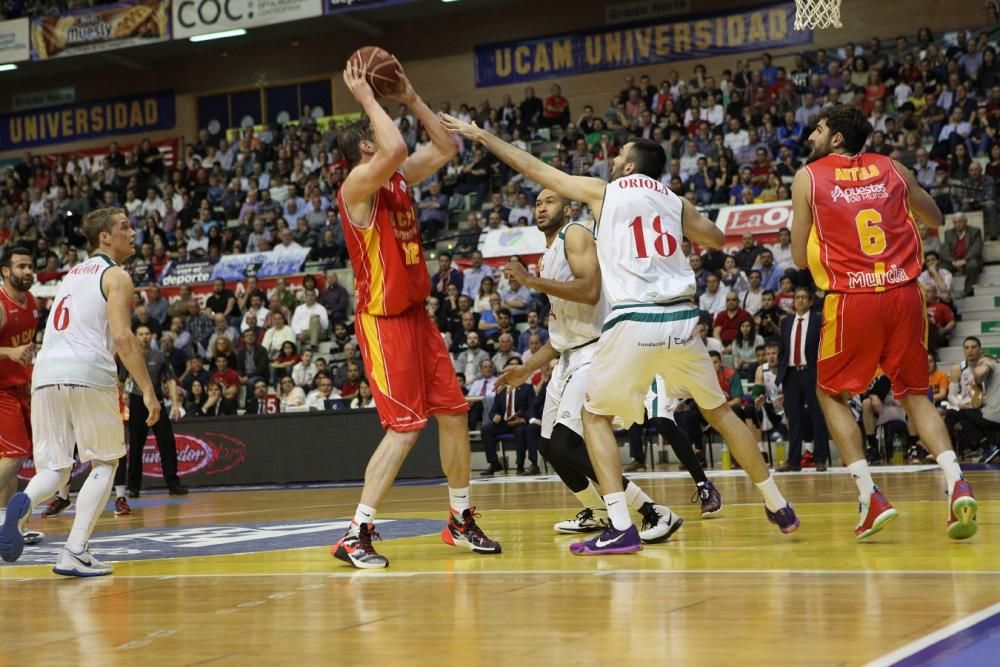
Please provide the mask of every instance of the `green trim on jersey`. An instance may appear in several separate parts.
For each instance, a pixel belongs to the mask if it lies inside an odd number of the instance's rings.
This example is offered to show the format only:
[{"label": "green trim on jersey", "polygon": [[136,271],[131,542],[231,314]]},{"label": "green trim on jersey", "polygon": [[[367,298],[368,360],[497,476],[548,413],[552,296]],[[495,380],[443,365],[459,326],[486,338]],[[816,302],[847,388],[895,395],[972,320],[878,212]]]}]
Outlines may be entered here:
[{"label": "green trim on jersey", "polygon": [[696,309],[691,309],[666,313],[651,313],[645,312],[641,313],[633,312],[624,313],[606,322],[602,328],[602,333],[607,331],[622,321],[632,321],[648,323],[655,323],[672,322],[690,319],[700,316],[700,311]]}]

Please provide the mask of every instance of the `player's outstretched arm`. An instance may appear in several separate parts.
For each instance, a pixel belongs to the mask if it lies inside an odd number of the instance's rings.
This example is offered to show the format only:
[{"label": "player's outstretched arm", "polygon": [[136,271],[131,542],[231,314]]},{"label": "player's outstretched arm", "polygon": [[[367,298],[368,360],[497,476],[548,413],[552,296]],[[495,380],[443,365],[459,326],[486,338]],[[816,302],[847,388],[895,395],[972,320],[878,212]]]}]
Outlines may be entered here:
[{"label": "player's outstretched arm", "polygon": [[344,82],[354,97],[359,102],[370,121],[374,137],[375,153],[371,160],[352,169],[345,180],[342,191],[348,206],[365,201],[370,197],[387,181],[407,157],[407,147],[398,129],[390,117],[375,99],[374,94],[365,77],[365,68],[352,61],[348,62],[343,74]]},{"label": "player's outstretched arm", "polygon": [[551,339],[523,364],[509,366],[502,371],[495,382],[494,386],[495,392],[504,387],[516,387],[526,382],[533,373],[541,369],[560,356],[558,352],[552,347]]},{"label": "player's outstretched arm", "polygon": [[894,166],[906,182],[909,190],[909,208],[916,215],[917,221],[925,224],[930,227],[937,228],[943,223],[943,216],[932,196],[917,182],[913,173],[907,168],[893,159]]},{"label": "player's outstretched arm", "polygon": [[725,241],[725,236],[715,223],[704,216],[685,198],[681,198],[682,206],[682,227],[685,235],[691,240],[705,247],[716,249],[722,247]]},{"label": "player's outstretched arm", "polygon": [[446,130],[459,135],[466,139],[480,143],[501,160],[526,177],[564,196],[586,203],[596,215],[602,204],[606,183],[598,178],[568,175],[482,129],[474,123],[467,123],[447,114],[442,114],[441,121]]},{"label": "player's outstretched arm", "polygon": [[580,225],[571,225],[566,229],[565,246],[566,254],[574,279],[567,281],[551,280],[530,274],[520,262],[511,262],[503,268],[507,275],[515,278],[522,284],[530,289],[573,302],[596,305],[600,299],[602,286],[600,268],[594,236],[589,230]]},{"label": "player's outstretched arm", "polygon": [[146,423],[151,426],[159,420],[160,405],[146,365],[141,347],[131,328],[130,306],[132,301],[134,286],[131,278],[121,267],[111,267],[103,274],[102,287],[107,296],[107,314],[110,331],[118,356],[143,394],[144,403],[149,413]]},{"label": "player's outstretched arm", "polygon": [[397,93],[387,97],[407,105],[420,123],[426,130],[433,144],[415,152],[405,159],[401,170],[409,183],[419,183],[429,177],[450,161],[458,151],[458,146],[455,140],[442,126],[438,117],[426,104],[415,91],[401,67],[396,70],[400,83]]},{"label": "player's outstretched arm", "polygon": [[793,215],[791,231],[792,259],[798,268],[808,268],[808,240],[813,224],[811,194],[811,178],[809,172],[805,169],[799,169],[794,178],[792,188],[792,199]]}]

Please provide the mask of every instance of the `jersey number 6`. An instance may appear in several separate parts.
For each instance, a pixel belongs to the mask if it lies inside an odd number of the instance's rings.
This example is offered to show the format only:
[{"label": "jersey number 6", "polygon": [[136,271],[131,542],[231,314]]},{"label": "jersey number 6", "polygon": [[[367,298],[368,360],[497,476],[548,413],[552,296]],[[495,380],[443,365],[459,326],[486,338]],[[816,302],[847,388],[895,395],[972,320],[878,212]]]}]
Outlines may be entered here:
[{"label": "jersey number 6", "polygon": [[70,312],[67,303],[69,296],[64,296],[57,305],[53,313],[53,325],[55,330],[59,331],[63,331],[68,328],[70,321]]},{"label": "jersey number 6", "polygon": [[[661,217],[657,215],[652,220],[652,228],[655,235],[653,246],[656,253],[663,257],[670,257],[678,250],[678,240],[668,232],[663,230]],[[628,226],[632,228],[636,249],[636,257],[642,259],[650,258],[649,251],[646,242],[642,218],[637,216]]]},{"label": "jersey number 6", "polygon": [[882,222],[882,216],[876,209],[863,209],[856,216],[855,221],[862,251],[869,256],[881,255],[885,251],[887,244],[884,231],[879,226]]}]

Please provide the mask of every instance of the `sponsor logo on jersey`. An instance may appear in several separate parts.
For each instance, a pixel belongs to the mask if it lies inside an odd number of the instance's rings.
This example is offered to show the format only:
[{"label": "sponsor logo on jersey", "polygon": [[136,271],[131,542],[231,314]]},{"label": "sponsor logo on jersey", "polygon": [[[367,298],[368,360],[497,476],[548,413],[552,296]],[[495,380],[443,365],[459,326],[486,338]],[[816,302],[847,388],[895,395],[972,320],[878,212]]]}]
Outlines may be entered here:
[{"label": "sponsor logo on jersey", "polygon": [[880,171],[876,165],[845,168],[835,168],[835,181],[861,182],[873,179],[881,175]]},{"label": "sponsor logo on jersey", "polygon": [[842,200],[847,203],[857,203],[863,201],[875,201],[885,199],[889,197],[885,184],[880,183],[862,186],[842,188],[836,185],[831,192],[832,201],[835,202]]},{"label": "sponsor logo on jersey", "polygon": [[[350,519],[270,522],[158,528],[147,528],[98,534],[89,541],[90,551],[100,559],[121,561],[249,553],[324,546],[332,545],[350,524]],[[441,521],[425,519],[379,519],[375,521],[382,538],[400,538],[435,534],[440,531]],[[57,558],[60,548],[64,546],[65,538],[57,538],[26,549],[17,564],[22,565],[50,564]]]},{"label": "sponsor logo on jersey", "polygon": [[899,284],[908,282],[910,278],[907,273],[903,268],[892,265],[887,271],[881,272],[848,272],[848,288],[862,288],[883,287],[887,285]]}]

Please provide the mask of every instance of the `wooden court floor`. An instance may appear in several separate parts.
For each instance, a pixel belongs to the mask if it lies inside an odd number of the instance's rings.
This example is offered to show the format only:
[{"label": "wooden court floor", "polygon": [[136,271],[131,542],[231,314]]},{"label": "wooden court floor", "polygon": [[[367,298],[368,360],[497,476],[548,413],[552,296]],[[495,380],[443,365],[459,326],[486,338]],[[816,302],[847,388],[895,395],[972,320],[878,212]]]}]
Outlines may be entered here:
[{"label": "wooden court floor", "polygon": [[[1000,470],[969,473],[980,502],[980,532],[971,542],[953,543],[945,536],[946,509],[940,475],[931,469],[875,475],[902,516],[884,532],[866,543],[855,542],[856,489],[845,473],[781,475],[779,482],[803,519],[800,531],[785,537],[769,524],[750,481],[739,472],[714,477],[726,503],[722,517],[703,521],[689,502],[693,484],[677,474],[635,476],[653,497],[672,506],[687,522],[671,541],[630,556],[580,557],[568,553],[573,537],[554,534],[551,524],[576,513],[575,500],[553,479],[476,482],[472,492],[485,530],[504,544],[502,556],[477,556],[442,545],[439,535],[447,493],[441,485],[395,487],[379,516],[384,535],[399,530],[414,536],[385,539],[378,547],[393,562],[389,570],[360,573],[331,558],[328,547],[340,533],[323,522],[351,516],[359,491],[355,488],[285,489],[202,492],[178,500],[154,494],[140,500],[132,517],[103,516],[91,549],[117,562],[113,576],[87,580],[66,580],[50,573],[51,564],[0,566],[0,665],[325,665],[361,661],[375,665],[613,665],[625,660],[638,665],[864,665],[1000,602],[1000,524],[994,519]],[[61,543],[72,518],[36,519],[31,526],[45,530],[49,550]],[[186,556],[221,548],[225,554]]]}]

